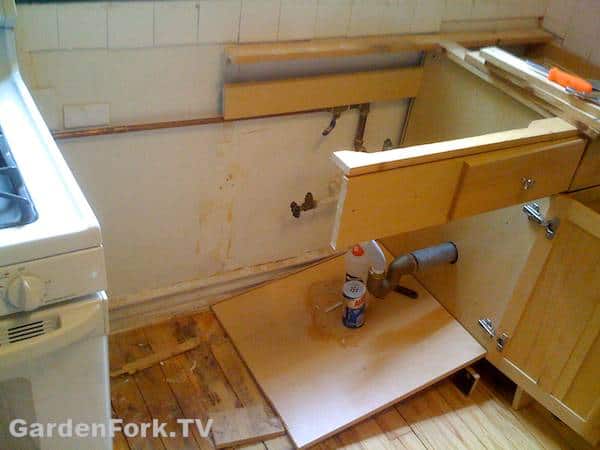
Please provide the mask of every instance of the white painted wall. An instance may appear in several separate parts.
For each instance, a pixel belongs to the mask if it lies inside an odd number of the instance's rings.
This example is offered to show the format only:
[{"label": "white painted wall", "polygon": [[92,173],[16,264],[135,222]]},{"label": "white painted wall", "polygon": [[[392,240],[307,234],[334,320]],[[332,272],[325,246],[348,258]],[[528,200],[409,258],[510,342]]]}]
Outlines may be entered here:
[{"label": "white painted wall", "polygon": [[[111,291],[118,295],[165,286],[184,280],[205,277],[239,268],[301,255],[304,251],[326,248],[330,238],[339,178],[328,158],[334,149],[350,148],[357,120],[357,113],[344,114],[329,137],[323,138],[320,133],[331,117],[326,113],[316,113],[280,118],[252,120],[233,123],[59,141],[59,145],[93,207],[102,226],[108,264],[108,274]],[[366,138],[380,147],[385,137],[398,135],[405,104],[381,104],[374,106]],[[292,200],[301,201],[307,191],[311,191],[320,203],[319,208],[296,219],[291,216],[289,205]]]},{"label": "white painted wall", "polygon": [[[326,112],[214,125],[58,141],[101,222],[106,248],[110,289],[113,295],[124,295],[285,258],[328,246],[338,179],[329,158],[331,151],[351,148],[358,113],[345,113],[329,138],[319,135],[330,119]],[[18,5],[18,42],[22,71],[50,128],[64,128],[63,108],[70,105],[108,104],[110,124],[133,123],[214,116],[221,113],[221,89],[224,79],[247,79],[268,76],[387,66],[408,60],[395,56],[251,66],[242,69],[225,64],[224,47],[227,43],[432,31],[468,20],[541,16],[556,0],[186,0],[79,3]],[[373,105],[365,139],[370,150],[379,149],[387,136],[396,142],[405,112],[405,102]],[[309,189],[325,204],[297,220],[290,217],[289,202],[300,201]],[[569,42],[575,42],[580,23],[571,17],[568,26],[555,30]]]}]

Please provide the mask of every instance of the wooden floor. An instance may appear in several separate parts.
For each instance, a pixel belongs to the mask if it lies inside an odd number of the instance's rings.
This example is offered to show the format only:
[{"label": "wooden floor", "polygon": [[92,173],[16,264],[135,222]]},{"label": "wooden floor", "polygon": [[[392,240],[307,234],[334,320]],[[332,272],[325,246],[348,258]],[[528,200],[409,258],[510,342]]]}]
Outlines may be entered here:
[{"label": "wooden floor", "polygon": [[[162,353],[189,341],[197,340],[197,347],[130,375],[121,375],[110,380],[113,415],[127,422],[148,422],[154,418],[167,423],[167,431],[179,431],[178,418],[208,418],[210,414],[241,407],[260,406],[269,414],[275,414],[267,403],[212,313],[206,312],[110,336],[110,355],[111,371],[155,353]],[[450,381],[444,381],[317,445],[318,449],[346,448],[350,450],[418,449],[589,449],[585,443],[536,403],[518,411],[511,410],[510,401],[515,387],[484,362],[478,367],[483,379],[469,399],[462,395]],[[214,449],[213,441],[200,437],[197,433],[189,438],[126,438],[121,433],[115,437],[115,449]],[[243,447],[252,450],[282,450],[294,447],[286,435]]]}]

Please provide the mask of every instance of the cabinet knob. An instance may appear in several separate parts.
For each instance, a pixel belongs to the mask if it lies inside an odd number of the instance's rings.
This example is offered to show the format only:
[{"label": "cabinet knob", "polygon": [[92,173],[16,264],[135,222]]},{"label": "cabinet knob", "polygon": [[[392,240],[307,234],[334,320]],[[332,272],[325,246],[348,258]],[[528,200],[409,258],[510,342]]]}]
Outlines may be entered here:
[{"label": "cabinet knob", "polygon": [[528,177],[522,177],[521,180],[522,189],[524,190],[528,190],[534,186],[535,182],[536,181],[532,178]]}]

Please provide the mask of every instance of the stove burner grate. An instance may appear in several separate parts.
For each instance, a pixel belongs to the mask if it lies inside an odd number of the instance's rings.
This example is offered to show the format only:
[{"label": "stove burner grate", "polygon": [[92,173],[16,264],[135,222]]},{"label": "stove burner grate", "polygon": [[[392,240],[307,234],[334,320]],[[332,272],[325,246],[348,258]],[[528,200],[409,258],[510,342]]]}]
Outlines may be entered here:
[{"label": "stove burner grate", "polygon": [[0,229],[24,225],[32,222],[37,219],[37,213],[18,168],[13,158],[8,145],[4,137],[0,132]]}]

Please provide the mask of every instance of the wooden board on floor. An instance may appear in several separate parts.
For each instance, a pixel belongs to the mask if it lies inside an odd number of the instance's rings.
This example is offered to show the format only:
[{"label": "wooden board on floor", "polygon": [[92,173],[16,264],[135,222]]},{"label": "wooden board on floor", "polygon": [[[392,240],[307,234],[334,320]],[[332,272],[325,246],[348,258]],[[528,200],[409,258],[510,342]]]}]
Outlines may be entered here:
[{"label": "wooden board on floor", "polygon": [[228,120],[319,109],[346,105],[395,100],[415,96],[419,90],[422,74],[421,67],[404,68],[337,74],[333,74],[277,80],[228,83],[224,84],[224,118]]},{"label": "wooden board on floor", "polygon": [[328,307],[339,300],[344,272],[344,258],[335,259],[218,304],[213,308],[261,388],[281,417],[292,439],[299,448],[314,444],[418,391],[440,379],[482,357],[486,351],[411,277],[403,278],[403,284],[419,292],[420,298],[414,301],[393,292],[383,300],[372,300],[367,310],[365,326],[357,330],[343,327],[340,308],[327,313]]},{"label": "wooden board on floor", "polygon": [[285,430],[277,417],[267,418],[261,404],[253,407],[246,407],[214,413],[210,416],[213,420],[212,433],[216,448],[224,448],[248,444],[285,435]]}]

